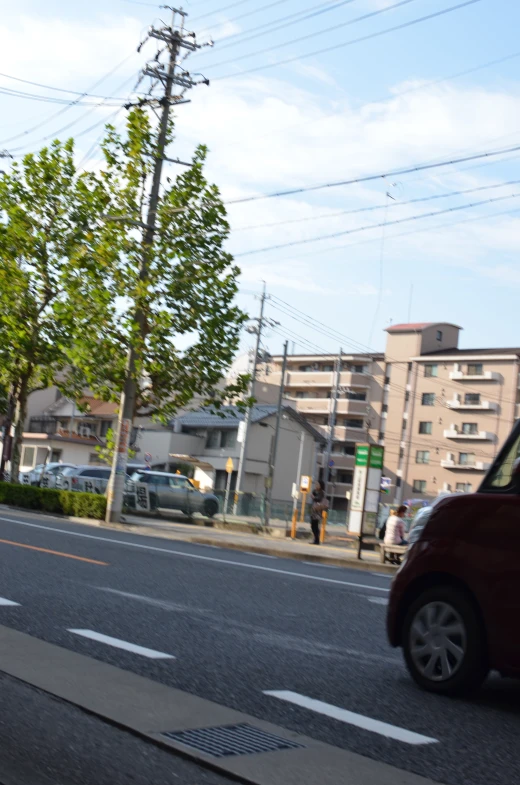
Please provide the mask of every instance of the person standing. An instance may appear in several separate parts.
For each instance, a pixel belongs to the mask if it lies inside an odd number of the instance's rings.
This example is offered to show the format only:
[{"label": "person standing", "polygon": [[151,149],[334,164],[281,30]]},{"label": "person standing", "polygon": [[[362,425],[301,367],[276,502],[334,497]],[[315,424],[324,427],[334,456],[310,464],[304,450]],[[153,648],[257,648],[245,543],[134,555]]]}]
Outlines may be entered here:
[{"label": "person standing", "polygon": [[311,528],[314,539],[313,544],[318,545],[320,544],[320,526],[323,511],[327,508],[327,501],[326,501],[324,488],[322,483],[318,480],[311,494],[312,502],[310,516],[310,520]]},{"label": "person standing", "polygon": [[406,505],[400,505],[395,512],[390,515],[386,523],[386,529],[384,539],[384,545],[408,545],[407,540],[405,540],[405,528],[403,520],[407,510]]}]

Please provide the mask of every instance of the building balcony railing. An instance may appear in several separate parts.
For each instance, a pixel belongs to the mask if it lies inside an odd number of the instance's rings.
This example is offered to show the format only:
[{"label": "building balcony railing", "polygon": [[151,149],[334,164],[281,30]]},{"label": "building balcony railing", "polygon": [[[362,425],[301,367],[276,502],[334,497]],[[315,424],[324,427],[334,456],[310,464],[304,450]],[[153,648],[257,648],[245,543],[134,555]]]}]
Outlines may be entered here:
[{"label": "building balcony railing", "polygon": [[440,464],[442,468],[453,469],[451,470],[474,471],[483,472],[488,470],[492,464],[489,462],[483,462],[479,461],[472,464],[462,464],[450,459],[445,460],[441,460]]},{"label": "building balcony railing", "polygon": [[[288,371],[286,375],[286,388],[297,387],[323,387],[331,389],[334,385],[335,381],[335,374],[330,372],[306,372]],[[365,389],[370,386],[370,376],[368,373],[350,372],[342,372],[340,375],[340,382],[341,386],[350,386]],[[275,372],[271,375],[270,379],[273,383],[279,380],[280,374]]]},{"label": "building balcony railing", "polygon": [[485,441],[496,442],[496,435],[493,433],[485,431],[480,431],[473,433],[469,433],[461,432],[454,428],[444,430],[444,438],[448,439],[452,439],[480,441]]},{"label": "building balcony railing", "polygon": [[501,375],[497,372],[488,371],[481,374],[467,374],[460,370],[458,371],[454,371],[450,373],[449,378],[454,381],[488,381],[495,382],[501,380]]},{"label": "building balcony railing", "polygon": [[454,410],[483,411],[487,411],[498,412],[498,403],[489,401],[482,401],[477,404],[469,404],[457,399],[455,399],[446,402],[447,407]]}]

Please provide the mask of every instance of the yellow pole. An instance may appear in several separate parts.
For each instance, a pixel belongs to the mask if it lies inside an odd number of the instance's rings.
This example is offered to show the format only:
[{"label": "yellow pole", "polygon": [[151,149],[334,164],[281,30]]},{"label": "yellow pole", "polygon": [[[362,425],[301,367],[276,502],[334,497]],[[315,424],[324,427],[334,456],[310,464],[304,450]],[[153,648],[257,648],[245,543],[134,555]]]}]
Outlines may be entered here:
[{"label": "yellow pole", "polygon": [[322,545],[325,539],[325,538],[327,522],[328,518],[328,514],[327,510],[323,510],[322,515],[322,521],[320,533],[320,542]]},{"label": "yellow pole", "polygon": [[293,511],[292,519],[291,536],[292,540],[296,539],[297,522],[298,516],[298,511],[296,506]]},{"label": "yellow pole", "polygon": [[301,515],[300,522],[304,522],[305,510],[306,502],[307,492],[303,492],[302,499]]}]

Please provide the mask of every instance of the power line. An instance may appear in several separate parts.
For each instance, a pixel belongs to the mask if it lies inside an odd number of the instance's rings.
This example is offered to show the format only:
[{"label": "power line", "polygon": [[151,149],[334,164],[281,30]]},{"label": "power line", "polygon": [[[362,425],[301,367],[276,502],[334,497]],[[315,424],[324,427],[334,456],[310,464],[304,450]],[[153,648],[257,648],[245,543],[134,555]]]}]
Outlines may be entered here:
[{"label": "power line", "polygon": [[[53,96],[46,96],[33,93],[30,93],[5,87],[0,87],[0,93],[10,97],[21,98],[27,100],[32,100],[45,103],[51,103],[65,105],[69,105],[70,101],[69,99],[55,97]],[[75,105],[92,106],[96,104],[91,101],[84,101],[81,99],[77,99]],[[105,100],[113,100],[108,98]]]},{"label": "power line", "polygon": [[481,1],[482,0],[466,0],[464,2],[392,27],[335,45],[318,50],[293,57],[284,60],[266,64],[245,70],[228,74],[218,77],[213,77],[213,81],[236,77],[287,64],[321,54],[326,53],[358,43],[373,39],[390,33],[395,32],[452,12]]},{"label": "power line", "polygon": [[[283,3],[288,2],[288,0],[275,0],[275,1],[235,17],[228,19],[224,22],[218,23],[217,27],[220,27],[224,25],[233,23],[250,16],[261,12]],[[238,36],[241,36],[248,31],[243,31],[243,32],[230,35],[218,40],[228,40],[228,38],[234,38]],[[269,26],[273,22],[269,22],[259,27],[264,27]],[[251,29],[257,29],[256,27]],[[225,47],[230,46],[231,44]]]},{"label": "power line", "polygon": [[209,17],[214,16],[218,14],[239,6],[247,2],[250,2],[250,0],[236,0],[236,1],[227,6],[221,7],[212,11],[191,19],[190,23]]},{"label": "power line", "polygon": [[383,173],[371,175],[339,181],[293,189],[268,194],[246,197],[227,201],[226,204],[235,204],[256,201],[284,196],[310,192],[336,187],[362,183],[397,176],[444,167],[460,163],[494,157],[520,151],[520,145],[516,145],[508,148],[502,148],[498,150],[493,150],[434,163],[421,164],[400,169],[392,170]]},{"label": "power line", "polygon": [[450,207],[442,210],[410,216],[404,218],[353,228],[339,232],[289,242],[255,249],[239,253],[234,255],[236,258],[283,248],[331,239],[343,236],[401,224],[418,220],[450,213],[516,198],[520,196],[520,192],[514,194],[502,196],[467,204]]},{"label": "power line", "polygon": [[[240,56],[212,64],[213,68],[237,62],[244,59],[271,52],[287,46],[314,38],[362,21],[411,3],[418,0],[400,0],[392,5],[383,7],[342,23],[325,29],[313,32],[303,36],[252,52],[248,52]],[[348,3],[354,0],[347,0]]]},{"label": "power line", "polygon": [[257,224],[233,228],[233,234],[247,230],[253,230],[313,221],[380,210],[388,207],[388,209],[406,206],[413,204],[458,196],[520,184],[520,180],[513,180],[500,183],[461,190],[449,192],[411,199],[403,202],[393,201],[388,204],[381,204],[352,209],[331,212],[299,218],[261,224]]},{"label": "power line", "polygon": [[87,92],[82,92],[53,86],[28,80],[11,75],[6,73],[0,72],[0,77],[4,77],[18,82],[54,91],[76,95],[83,97],[89,97],[98,98],[106,100],[123,100],[122,98],[111,96],[103,96],[94,94]]}]

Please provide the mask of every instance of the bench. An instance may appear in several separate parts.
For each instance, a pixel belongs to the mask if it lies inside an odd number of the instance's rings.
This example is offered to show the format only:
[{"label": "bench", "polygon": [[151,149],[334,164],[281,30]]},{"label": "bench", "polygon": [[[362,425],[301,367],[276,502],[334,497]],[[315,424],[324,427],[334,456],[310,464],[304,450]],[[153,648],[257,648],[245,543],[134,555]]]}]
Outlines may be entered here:
[{"label": "bench", "polygon": [[386,562],[399,563],[400,559],[400,556],[404,554],[407,550],[408,546],[406,545],[387,545],[381,542],[380,547],[380,562],[384,564]]}]

